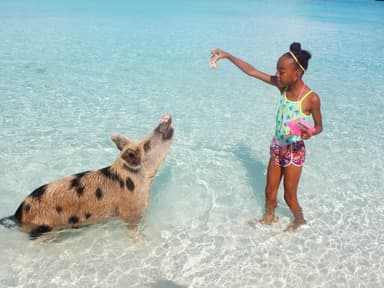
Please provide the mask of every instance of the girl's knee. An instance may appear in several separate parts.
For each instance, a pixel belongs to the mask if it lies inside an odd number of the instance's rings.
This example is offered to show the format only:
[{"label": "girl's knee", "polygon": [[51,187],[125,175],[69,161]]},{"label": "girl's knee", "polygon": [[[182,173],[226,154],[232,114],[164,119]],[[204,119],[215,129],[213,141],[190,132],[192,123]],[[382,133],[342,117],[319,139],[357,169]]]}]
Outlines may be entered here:
[{"label": "girl's knee", "polygon": [[277,201],[277,199],[278,189],[272,188],[268,188],[268,186],[265,190],[265,195],[267,200],[272,201]]}]

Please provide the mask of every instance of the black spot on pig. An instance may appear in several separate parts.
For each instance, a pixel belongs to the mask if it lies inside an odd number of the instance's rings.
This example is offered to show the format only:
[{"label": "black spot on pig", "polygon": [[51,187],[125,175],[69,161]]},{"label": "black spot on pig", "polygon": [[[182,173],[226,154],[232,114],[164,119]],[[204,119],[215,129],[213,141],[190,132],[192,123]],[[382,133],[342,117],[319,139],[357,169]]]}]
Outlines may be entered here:
[{"label": "black spot on pig", "polygon": [[84,194],[84,187],[83,186],[79,186],[78,188],[77,186],[76,193],[79,198],[80,197]]},{"label": "black spot on pig", "polygon": [[43,234],[48,232],[52,231],[52,227],[51,227],[47,225],[40,225],[30,231],[29,235],[32,240],[37,238]]},{"label": "black spot on pig", "polygon": [[86,219],[88,219],[93,215],[91,213],[87,212],[88,213],[84,213],[86,214],[84,215]]},{"label": "black spot on pig", "polygon": [[19,206],[14,215],[18,222],[21,223],[22,217],[23,216],[24,202],[22,202]]},{"label": "black spot on pig", "polygon": [[109,166],[102,169],[100,169],[100,172],[107,178],[113,181],[118,181],[121,189],[122,188],[124,187],[124,181],[115,173],[111,172],[110,168],[112,168]]},{"label": "black spot on pig", "polygon": [[99,201],[103,196],[103,192],[99,187],[95,192],[96,197]]},{"label": "black spot on pig", "polygon": [[75,178],[74,177],[71,181],[70,187],[71,189],[74,188],[76,193],[78,197],[81,197],[84,193],[84,186],[81,186],[81,180],[85,175],[89,173],[89,171],[85,171],[87,172],[84,172],[73,175]]},{"label": "black spot on pig", "polygon": [[47,187],[47,185],[42,185],[44,186],[41,186],[35,190],[30,194],[31,197],[40,201],[46,191]]},{"label": "black spot on pig", "polygon": [[77,224],[79,221],[79,217],[77,216],[72,216],[68,218],[68,223],[71,224]]},{"label": "black spot on pig", "polygon": [[31,208],[32,207],[28,204],[24,204],[26,205],[23,205],[23,211],[27,213],[29,213]]},{"label": "black spot on pig", "polygon": [[29,213],[31,208],[31,206],[23,201],[19,206],[14,215],[14,216],[18,223],[21,223],[22,218],[24,213]]},{"label": "black spot on pig", "polygon": [[86,171],[72,175],[80,178],[81,178],[90,172],[91,171]]},{"label": "black spot on pig", "polygon": [[147,152],[151,149],[150,141],[149,140],[145,142],[144,147],[144,151]]},{"label": "black spot on pig", "polygon": [[132,192],[133,191],[135,187],[134,183],[129,176],[128,178],[127,176],[126,182],[126,186],[128,190]]},{"label": "black spot on pig", "polygon": [[86,175],[88,172],[89,171],[85,172],[84,172],[76,174],[73,175],[74,178],[71,181],[71,187],[69,188],[75,188],[79,186],[80,186],[80,184],[82,177]]},{"label": "black spot on pig", "polygon": [[62,213],[63,209],[60,205],[57,205],[55,208],[57,213],[60,214]]},{"label": "black spot on pig", "polygon": [[75,177],[75,178],[71,180],[70,188],[76,188],[80,185],[81,177]]}]

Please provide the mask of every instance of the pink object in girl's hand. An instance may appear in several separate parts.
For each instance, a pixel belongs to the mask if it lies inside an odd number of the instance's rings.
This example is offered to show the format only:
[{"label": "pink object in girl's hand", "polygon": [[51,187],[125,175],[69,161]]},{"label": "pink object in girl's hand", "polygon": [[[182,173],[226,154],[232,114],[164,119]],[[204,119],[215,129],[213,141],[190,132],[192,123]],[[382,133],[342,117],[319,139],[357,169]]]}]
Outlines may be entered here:
[{"label": "pink object in girl's hand", "polygon": [[305,132],[309,134],[313,134],[311,133],[315,132],[315,128],[308,122],[304,120],[301,118],[296,118],[296,119],[289,121],[286,123],[290,129],[293,135],[302,135],[303,132]]}]

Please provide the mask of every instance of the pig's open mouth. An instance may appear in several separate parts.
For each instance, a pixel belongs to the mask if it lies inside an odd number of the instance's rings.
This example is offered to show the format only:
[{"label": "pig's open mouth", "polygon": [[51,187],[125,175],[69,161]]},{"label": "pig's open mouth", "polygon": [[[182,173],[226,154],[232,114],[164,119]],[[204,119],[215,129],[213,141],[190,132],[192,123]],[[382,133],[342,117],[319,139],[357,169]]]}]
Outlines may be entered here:
[{"label": "pig's open mouth", "polygon": [[162,118],[159,125],[158,126],[155,130],[159,133],[163,135],[162,136],[164,140],[168,140],[172,138],[173,137],[174,129],[172,123],[172,119],[171,115],[167,114],[162,117]]}]

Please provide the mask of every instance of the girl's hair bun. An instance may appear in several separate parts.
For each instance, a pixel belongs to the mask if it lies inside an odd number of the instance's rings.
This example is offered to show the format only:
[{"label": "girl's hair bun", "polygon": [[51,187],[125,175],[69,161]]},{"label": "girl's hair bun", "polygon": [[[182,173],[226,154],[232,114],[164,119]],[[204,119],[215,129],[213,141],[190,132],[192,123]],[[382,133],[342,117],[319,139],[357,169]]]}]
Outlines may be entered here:
[{"label": "girl's hair bun", "polygon": [[297,52],[303,51],[301,49],[301,44],[297,42],[293,42],[290,46],[289,50],[294,53]]},{"label": "girl's hair bun", "polygon": [[297,42],[293,42],[290,46],[289,49],[296,57],[305,70],[308,68],[308,62],[311,57],[311,55],[308,51],[304,50],[302,50],[301,45],[301,44]]}]

